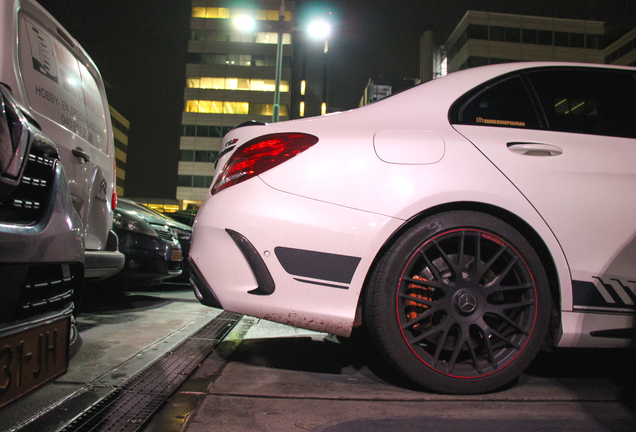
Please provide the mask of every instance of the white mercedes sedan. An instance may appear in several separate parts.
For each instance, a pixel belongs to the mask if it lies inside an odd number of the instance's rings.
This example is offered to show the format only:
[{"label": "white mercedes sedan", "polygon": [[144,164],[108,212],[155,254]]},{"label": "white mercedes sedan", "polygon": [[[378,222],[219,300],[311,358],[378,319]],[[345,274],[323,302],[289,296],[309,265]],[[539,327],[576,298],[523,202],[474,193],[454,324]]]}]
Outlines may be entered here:
[{"label": "white mercedes sedan", "polygon": [[190,256],[195,294],[203,304],[264,319],[347,337],[356,326],[364,326],[382,355],[407,378],[430,391],[463,394],[493,391],[514,380],[543,347],[627,347],[635,337],[636,263],[636,68],[560,63],[512,63],[459,71],[359,109],[324,116],[272,124],[238,127],[226,135],[212,186],[195,220]]}]

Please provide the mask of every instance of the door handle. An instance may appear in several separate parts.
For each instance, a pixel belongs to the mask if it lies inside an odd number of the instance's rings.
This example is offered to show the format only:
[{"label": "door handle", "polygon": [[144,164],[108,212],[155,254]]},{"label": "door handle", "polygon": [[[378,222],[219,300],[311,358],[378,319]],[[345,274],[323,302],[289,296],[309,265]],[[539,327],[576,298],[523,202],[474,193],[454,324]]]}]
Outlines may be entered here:
[{"label": "door handle", "polygon": [[85,163],[90,161],[90,157],[81,147],[77,147],[77,148],[72,150],[72,154],[78,158],[80,158],[84,160],[84,164]]},{"label": "door handle", "polygon": [[563,149],[557,146],[549,144],[538,143],[518,142],[508,142],[507,146],[509,150],[515,153],[527,156],[557,156],[563,154]]}]

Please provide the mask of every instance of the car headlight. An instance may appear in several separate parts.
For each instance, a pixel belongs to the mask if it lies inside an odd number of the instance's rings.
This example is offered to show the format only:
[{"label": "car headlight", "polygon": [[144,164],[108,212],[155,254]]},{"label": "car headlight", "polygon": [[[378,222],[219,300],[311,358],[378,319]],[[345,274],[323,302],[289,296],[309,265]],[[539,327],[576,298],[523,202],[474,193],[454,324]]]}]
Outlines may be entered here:
[{"label": "car headlight", "polygon": [[123,213],[116,212],[113,222],[114,227],[119,229],[143,234],[158,237],[155,231],[146,221],[138,219],[133,218]]},{"label": "car headlight", "polygon": [[29,134],[25,127],[27,122],[24,116],[12,103],[5,90],[0,90],[0,115],[3,119],[0,123],[0,174],[11,179],[17,179],[24,164],[24,161],[27,156]]}]

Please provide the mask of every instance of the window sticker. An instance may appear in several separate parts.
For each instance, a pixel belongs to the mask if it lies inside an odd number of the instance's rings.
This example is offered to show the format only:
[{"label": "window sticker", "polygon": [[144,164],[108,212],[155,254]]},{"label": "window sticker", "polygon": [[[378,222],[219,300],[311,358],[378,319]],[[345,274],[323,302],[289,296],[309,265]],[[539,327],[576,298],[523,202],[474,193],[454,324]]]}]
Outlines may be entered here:
[{"label": "window sticker", "polygon": [[485,119],[481,117],[476,117],[476,124],[481,124],[501,126],[509,126],[526,127],[526,123],[522,121],[503,120],[493,119]]},{"label": "window sticker", "polygon": [[27,36],[29,43],[33,65],[33,69],[39,72],[56,83],[58,83],[56,60],[53,54],[53,46],[50,38],[45,33],[41,31],[27,20],[25,20],[27,24]]}]

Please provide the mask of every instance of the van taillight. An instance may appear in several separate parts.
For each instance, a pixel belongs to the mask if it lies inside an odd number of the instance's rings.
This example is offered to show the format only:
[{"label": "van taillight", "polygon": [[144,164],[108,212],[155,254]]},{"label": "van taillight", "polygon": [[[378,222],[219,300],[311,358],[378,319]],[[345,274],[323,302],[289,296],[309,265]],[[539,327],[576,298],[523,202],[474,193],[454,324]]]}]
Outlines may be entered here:
[{"label": "van taillight", "polygon": [[114,160],[113,173],[113,190],[111,203],[113,212],[116,208],[117,204],[117,196],[116,189],[117,185],[116,170],[116,157],[114,157],[115,161]]},{"label": "van taillight", "polygon": [[261,136],[251,140],[240,146],[232,155],[225,165],[212,186],[211,193],[213,195],[224,189],[259,175],[279,165],[311,147],[318,142],[318,138],[312,135],[300,133],[278,133]]}]

